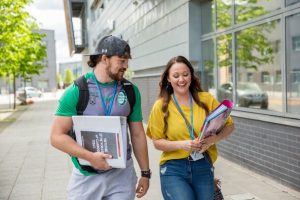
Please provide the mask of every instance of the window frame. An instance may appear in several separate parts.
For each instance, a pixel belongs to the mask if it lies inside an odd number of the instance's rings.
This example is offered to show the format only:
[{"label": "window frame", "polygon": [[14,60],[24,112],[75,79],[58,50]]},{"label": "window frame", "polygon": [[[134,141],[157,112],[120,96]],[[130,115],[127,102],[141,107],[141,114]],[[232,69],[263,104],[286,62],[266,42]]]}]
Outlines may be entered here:
[{"label": "window frame", "polygon": [[[280,20],[281,24],[281,38],[281,43],[280,41],[281,49],[281,60],[280,64],[281,74],[281,81],[274,82],[274,84],[281,85],[282,97],[282,111],[263,110],[259,109],[243,108],[234,108],[235,110],[240,111],[253,113],[266,114],[273,116],[279,116],[283,117],[300,119],[300,114],[288,113],[287,110],[287,93],[286,66],[286,37],[285,33],[286,21],[286,17],[291,15],[300,13],[300,3],[293,4],[293,6],[285,6],[285,1],[281,1],[281,8],[278,10],[272,11],[266,15],[238,24],[235,24],[225,29],[221,30],[216,30],[216,24],[212,25],[215,27],[215,31],[201,35],[200,36],[201,43],[205,41],[210,39],[215,41],[214,49],[215,53],[215,59],[214,66],[216,73],[218,64],[217,55],[217,48],[216,39],[221,36],[228,34],[232,34],[232,62],[233,86],[233,90],[236,91],[237,76],[236,69],[236,54],[236,33],[247,28],[260,25],[274,20]],[[219,81],[219,75],[217,72],[214,77],[215,89],[217,90],[220,84]],[[235,91],[233,94],[233,98],[236,99]],[[234,13],[232,19],[235,20]],[[235,11],[233,7],[233,14]]]}]

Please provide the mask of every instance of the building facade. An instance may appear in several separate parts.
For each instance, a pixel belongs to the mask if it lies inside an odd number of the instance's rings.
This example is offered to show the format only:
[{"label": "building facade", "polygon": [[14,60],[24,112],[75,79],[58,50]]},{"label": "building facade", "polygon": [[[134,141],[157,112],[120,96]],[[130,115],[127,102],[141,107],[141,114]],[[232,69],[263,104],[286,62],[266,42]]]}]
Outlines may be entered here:
[{"label": "building facade", "polygon": [[46,45],[46,49],[47,55],[43,62],[45,66],[41,73],[38,75],[33,75],[30,80],[29,85],[33,86],[43,91],[48,92],[52,91],[56,89],[56,60],[55,39],[55,34],[54,30],[50,30],[42,29],[38,31],[40,32],[38,33],[44,34],[46,35],[43,40],[43,41]]},{"label": "building facade", "polygon": [[[129,64],[134,73],[133,81],[139,86],[142,97],[143,114],[146,123],[152,106],[157,97],[160,75],[168,60],[177,55],[182,55],[188,58],[192,63],[204,89],[210,92],[220,101],[224,99],[231,99],[236,103],[232,115],[235,121],[236,129],[233,135],[228,139],[218,144],[220,154],[229,159],[296,189],[300,190],[300,60],[300,0],[180,0],[64,0],[70,47],[70,53],[85,53],[93,51],[98,41],[105,35],[110,34],[118,36],[129,42],[132,49],[132,59]],[[76,31],[73,27],[80,27]]]},{"label": "building facade", "polygon": [[48,92],[52,91],[56,89],[56,61],[55,40],[55,34],[54,30],[51,30],[41,29],[37,31],[42,34],[45,34],[45,37],[43,38],[43,42],[46,46],[46,57],[43,61],[43,65],[45,66],[42,70],[39,75],[33,75],[26,79],[26,83],[23,82],[25,81],[21,78],[16,79],[16,88],[23,87],[24,85],[28,86],[32,86],[37,88],[41,90],[41,91]]},{"label": "building facade", "polygon": [[65,71],[68,69],[69,69],[73,72],[74,76],[74,78],[79,77],[81,74],[82,76],[83,69],[83,65],[82,61],[75,61],[73,62],[63,62],[58,64],[58,72],[62,77],[62,79],[65,75]]}]

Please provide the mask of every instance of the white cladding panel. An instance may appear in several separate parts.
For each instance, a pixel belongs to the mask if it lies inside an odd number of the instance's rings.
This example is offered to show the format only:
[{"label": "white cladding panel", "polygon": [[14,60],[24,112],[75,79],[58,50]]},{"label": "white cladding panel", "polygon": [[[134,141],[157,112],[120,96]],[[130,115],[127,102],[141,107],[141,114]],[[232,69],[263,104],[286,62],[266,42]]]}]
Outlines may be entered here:
[{"label": "white cladding panel", "polygon": [[153,53],[143,57],[136,58],[131,61],[130,62],[130,67],[133,71],[136,70],[148,69],[154,67],[165,66],[170,59],[171,58],[177,55],[180,55],[187,56],[188,44],[186,43],[181,43],[183,44],[178,44],[178,45],[168,49],[164,49],[160,51],[156,52]]},{"label": "white cladding panel", "polygon": [[[138,4],[134,5],[132,0],[104,0],[104,8],[103,10],[95,21],[91,23],[91,14],[92,10],[88,6],[88,23],[89,45],[89,51],[93,51],[98,41],[105,35],[110,34],[120,36],[130,44],[132,51],[132,59],[130,62],[130,66],[133,71],[165,65],[170,58],[177,55],[188,55],[188,0],[137,0]],[[90,1],[88,5],[91,5]]]}]

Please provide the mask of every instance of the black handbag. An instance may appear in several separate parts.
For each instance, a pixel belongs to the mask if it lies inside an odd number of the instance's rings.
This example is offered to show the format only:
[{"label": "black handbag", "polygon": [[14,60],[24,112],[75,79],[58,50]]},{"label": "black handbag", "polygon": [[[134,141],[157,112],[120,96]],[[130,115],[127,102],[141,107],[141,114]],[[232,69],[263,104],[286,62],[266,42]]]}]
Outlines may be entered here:
[{"label": "black handbag", "polygon": [[215,186],[214,199],[215,200],[224,200],[224,199],[221,189],[221,185],[220,185],[221,183],[219,179],[215,179],[214,182]]}]

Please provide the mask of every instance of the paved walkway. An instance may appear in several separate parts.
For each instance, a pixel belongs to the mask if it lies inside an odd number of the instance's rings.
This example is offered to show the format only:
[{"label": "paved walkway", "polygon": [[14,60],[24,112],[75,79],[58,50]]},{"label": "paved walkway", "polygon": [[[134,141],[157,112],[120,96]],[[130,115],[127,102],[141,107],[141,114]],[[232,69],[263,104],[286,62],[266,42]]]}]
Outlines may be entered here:
[{"label": "paved walkway", "polygon": [[[19,116],[17,120],[0,131],[0,200],[62,200],[66,199],[66,188],[71,170],[72,166],[67,155],[53,148],[49,143],[50,128],[56,106],[56,101],[41,101],[28,106],[27,110]],[[265,177],[256,174],[224,159],[219,158],[216,165],[217,175],[223,181],[222,188],[226,200],[300,200],[300,193],[279,184]],[[159,152],[154,149],[152,143],[148,143],[153,176],[149,193],[141,200],[161,200],[158,172],[158,166]]]}]

